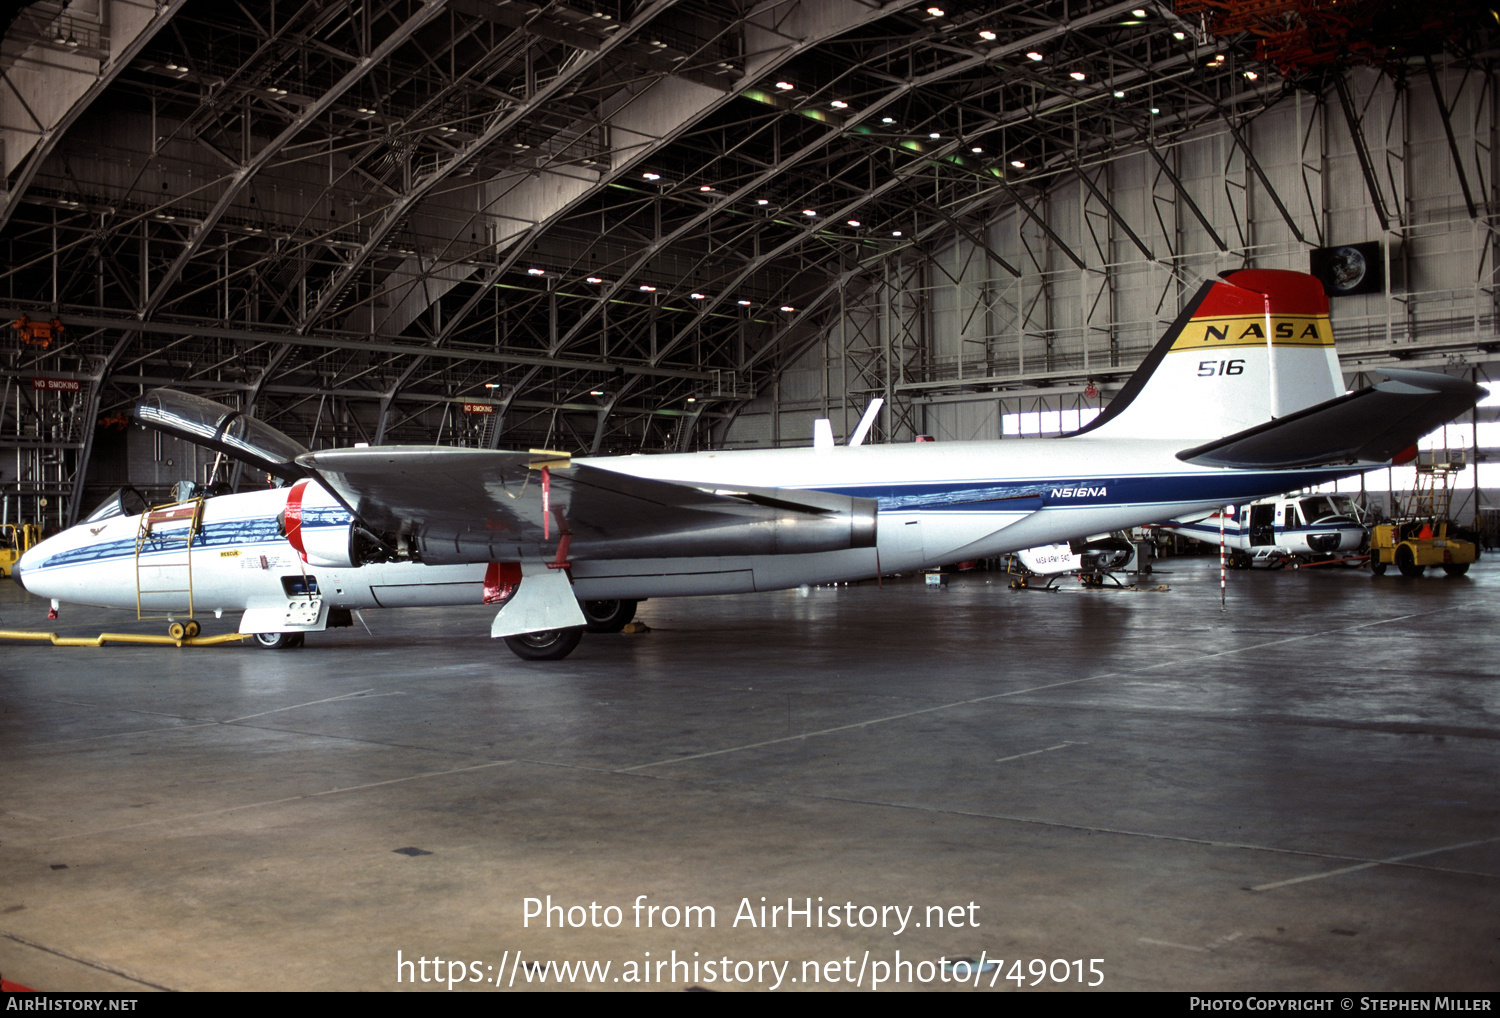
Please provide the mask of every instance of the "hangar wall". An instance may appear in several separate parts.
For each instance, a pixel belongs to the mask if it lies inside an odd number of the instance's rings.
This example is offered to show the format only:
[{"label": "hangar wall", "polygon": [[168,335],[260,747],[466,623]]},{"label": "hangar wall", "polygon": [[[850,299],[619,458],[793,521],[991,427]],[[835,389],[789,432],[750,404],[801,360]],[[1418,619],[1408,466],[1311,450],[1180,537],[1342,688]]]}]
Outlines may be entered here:
[{"label": "hangar wall", "polygon": [[[1144,148],[1092,166],[1051,178],[1034,195],[1022,186],[970,215],[969,222],[929,236],[846,287],[838,312],[801,358],[735,418],[723,437],[725,447],[806,444],[817,417],[828,416],[840,437],[851,433],[870,397],[888,398],[872,440],[908,441],[920,433],[942,440],[1010,438],[1059,430],[1065,419],[1053,415],[1021,436],[1016,415],[1095,408],[1106,404],[1202,281],[1228,268],[1255,267],[1308,270],[1310,249],[1379,240],[1386,271],[1382,292],[1333,298],[1331,312],[1348,383],[1364,384],[1364,370],[1387,364],[1472,375],[1482,384],[1496,377],[1496,120],[1494,75],[1437,67],[1434,75],[1447,109],[1452,145],[1431,82],[1417,74],[1402,85],[1374,69],[1354,69],[1345,79],[1365,157],[1334,87],[1321,96],[1297,92],[1245,124],[1220,123],[1160,149],[1161,162]],[[1451,426],[1436,441],[1466,451],[1469,464],[1497,452],[1500,403],[1492,398],[1464,427]],[[1458,487],[1468,503],[1454,510],[1473,513],[1473,466]],[[1477,475],[1484,489],[1500,488],[1489,464]]]}]

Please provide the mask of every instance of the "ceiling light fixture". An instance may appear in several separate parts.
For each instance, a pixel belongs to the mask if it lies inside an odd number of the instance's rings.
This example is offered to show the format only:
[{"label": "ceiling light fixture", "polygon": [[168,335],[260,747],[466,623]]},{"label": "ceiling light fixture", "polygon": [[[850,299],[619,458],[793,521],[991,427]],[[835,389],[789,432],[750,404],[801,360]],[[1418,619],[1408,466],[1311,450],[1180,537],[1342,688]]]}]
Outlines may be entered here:
[{"label": "ceiling light fixture", "polygon": [[528,268],[527,273],[532,276],[541,276],[545,275],[545,270],[541,268],[534,267]]},{"label": "ceiling light fixture", "polygon": [[899,229],[897,230],[893,230],[891,235],[894,237],[901,237],[904,233]]},{"label": "ceiling light fixture", "polygon": [[861,221],[854,219],[847,220],[847,225],[858,228],[857,227],[861,226]]},{"label": "ceiling light fixture", "polygon": [[945,16],[945,11],[939,7],[931,6],[926,9],[928,14],[934,17],[940,18]]},{"label": "ceiling light fixture", "polygon": [[1131,12],[1134,17],[1139,18],[1146,18],[1148,12],[1144,9],[1137,8]]},{"label": "ceiling light fixture", "polygon": [[1070,76],[1073,80],[1081,82],[1086,80],[1086,73],[1079,71],[1070,72]]},{"label": "ceiling light fixture", "polygon": [[883,117],[881,121],[883,124],[890,125],[895,123],[894,118],[888,117]]},{"label": "ceiling light fixture", "polygon": [[794,86],[792,83],[785,81],[779,81],[775,83],[775,87],[780,90],[785,91],[793,90]]},{"label": "ceiling light fixture", "polygon": [[769,201],[766,199],[758,199],[756,203],[759,206],[765,206],[769,205]]},{"label": "ceiling light fixture", "polygon": [[1026,52],[1026,56],[1031,60],[1037,62],[1044,60],[1044,56],[1041,52],[1034,50]]},{"label": "ceiling light fixture", "polygon": [[603,280],[601,277],[591,276],[586,278],[586,282],[590,284],[602,284]]},{"label": "ceiling light fixture", "polygon": [[1020,169],[1026,168],[1024,160],[1014,159],[1010,161],[1010,165],[1015,168]]},{"label": "ceiling light fixture", "polygon": [[815,217],[817,214],[816,210],[812,209],[805,209],[801,211],[803,215],[809,217]]},{"label": "ceiling light fixture", "polygon": [[784,305],[779,308],[783,312],[790,313],[795,312],[795,308],[789,305]]},{"label": "ceiling light fixture", "polygon": [[747,307],[751,304],[750,300],[742,299],[737,301],[737,305]]},{"label": "ceiling light fixture", "polygon": [[661,179],[661,175],[650,171],[642,173],[642,179],[649,181],[657,181]]},{"label": "ceiling light fixture", "polygon": [[978,33],[981,39],[985,41],[994,41],[997,37],[996,32],[986,29]]},{"label": "ceiling light fixture", "polygon": [[649,293],[657,291],[657,287],[649,284],[642,284],[638,287],[640,291]]},{"label": "ceiling light fixture", "polygon": [[690,294],[691,299],[699,300],[706,299],[706,294],[695,292]]},{"label": "ceiling light fixture", "polygon": [[834,100],[829,104],[836,109],[847,109],[849,105],[846,101],[840,100]]}]

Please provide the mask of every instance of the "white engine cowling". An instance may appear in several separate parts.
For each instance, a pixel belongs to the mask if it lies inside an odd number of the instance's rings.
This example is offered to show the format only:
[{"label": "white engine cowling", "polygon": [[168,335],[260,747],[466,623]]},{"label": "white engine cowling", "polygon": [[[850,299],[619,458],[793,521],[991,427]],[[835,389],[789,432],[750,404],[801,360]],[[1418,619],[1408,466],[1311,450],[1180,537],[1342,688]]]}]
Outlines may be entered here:
[{"label": "white engine cowling", "polygon": [[351,514],[322,485],[303,479],[291,487],[281,519],[282,530],[288,541],[309,565],[333,568],[349,568],[358,565],[354,524]]}]

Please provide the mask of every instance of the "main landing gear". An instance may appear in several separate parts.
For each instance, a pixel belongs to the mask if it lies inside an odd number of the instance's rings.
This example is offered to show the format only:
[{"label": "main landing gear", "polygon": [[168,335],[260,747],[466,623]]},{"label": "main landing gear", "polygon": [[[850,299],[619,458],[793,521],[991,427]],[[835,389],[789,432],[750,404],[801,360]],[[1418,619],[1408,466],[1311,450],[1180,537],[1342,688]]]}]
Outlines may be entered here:
[{"label": "main landing gear", "polygon": [[596,600],[579,602],[587,623],[584,627],[542,631],[505,637],[504,641],[511,651],[524,660],[560,660],[576,649],[584,632],[597,633],[620,633],[634,618],[638,602],[633,600]]},{"label": "main landing gear", "polygon": [[[624,599],[581,601],[580,605],[586,621],[586,626],[535,632],[505,637],[504,641],[513,653],[525,660],[560,660],[576,649],[584,633],[620,633],[634,618],[639,602]],[[306,634],[299,632],[253,634],[250,641],[258,648],[269,650],[288,650],[303,646]],[[174,623],[170,630],[172,637],[178,639],[195,636],[200,632],[196,620],[189,620],[185,623]]]},{"label": "main landing gear", "polygon": [[638,602],[633,600],[595,600],[579,602],[587,621],[586,630],[593,633],[619,633],[634,619]]},{"label": "main landing gear", "polygon": [[511,651],[524,660],[557,660],[565,657],[577,648],[586,627],[575,627],[566,629],[548,630],[504,637],[504,641]]}]

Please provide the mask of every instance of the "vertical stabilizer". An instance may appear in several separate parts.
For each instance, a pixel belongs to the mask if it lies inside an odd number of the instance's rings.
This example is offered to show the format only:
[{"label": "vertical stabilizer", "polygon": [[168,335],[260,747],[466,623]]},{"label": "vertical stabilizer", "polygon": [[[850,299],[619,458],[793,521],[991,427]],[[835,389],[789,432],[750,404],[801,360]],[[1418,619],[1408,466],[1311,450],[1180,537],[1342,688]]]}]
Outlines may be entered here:
[{"label": "vertical stabilizer", "polygon": [[1205,283],[1107,409],[1083,431],[1110,438],[1212,439],[1235,433],[1335,398],[1345,392],[1328,315],[1328,299],[1314,276],[1285,270],[1246,269],[1224,273],[1222,279]]}]

